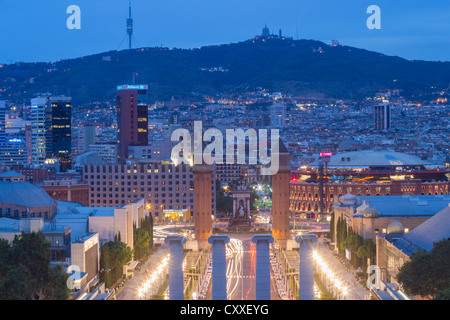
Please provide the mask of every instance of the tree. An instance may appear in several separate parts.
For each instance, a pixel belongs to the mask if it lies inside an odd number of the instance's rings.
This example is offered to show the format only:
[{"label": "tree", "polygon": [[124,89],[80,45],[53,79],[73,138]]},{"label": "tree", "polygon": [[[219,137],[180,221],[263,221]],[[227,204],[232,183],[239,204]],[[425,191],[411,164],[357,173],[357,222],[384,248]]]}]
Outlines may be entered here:
[{"label": "tree", "polygon": [[7,240],[1,239],[0,240],[0,280],[5,276],[7,272],[7,268],[10,264],[12,257],[11,258],[12,251],[9,244]]},{"label": "tree", "polygon": [[345,245],[344,243],[346,240],[348,236],[347,227],[345,219],[344,219],[340,217],[339,216],[337,224],[336,237],[336,246],[341,254],[344,254],[345,249]]},{"label": "tree", "polygon": [[256,209],[256,205],[257,199],[258,201],[260,197],[259,197],[258,193],[254,190],[252,190],[251,193],[250,197],[251,207],[252,209]]},{"label": "tree", "polygon": [[398,273],[397,279],[407,293],[411,295],[419,295],[425,297],[430,296],[436,299],[447,296],[450,288],[450,240],[445,239],[438,242],[434,243],[433,249],[428,252],[424,250],[419,250],[410,255],[410,260],[403,264]]},{"label": "tree", "polygon": [[65,273],[61,265],[57,265],[56,267],[50,268],[48,278],[47,284],[44,289],[44,295],[46,300],[64,300],[68,298],[70,294],[70,290],[67,284],[67,280],[69,277],[69,275]]},{"label": "tree", "polygon": [[359,247],[356,253],[357,253],[357,256],[361,258],[366,258],[368,254],[368,249],[366,245],[363,245]]},{"label": "tree", "polygon": [[128,246],[124,243],[119,241],[109,241],[104,245],[107,245],[109,250],[110,260],[110,264],[112,271],[112,282],[115,283],[123,274],[123,266],[127,263],[132,260],[133,254],[133,250]]},{"label": "tree", "polygon": [[146,230],[149,235],[150,240],[149,247],[150,250],[153,246],[153,218],[151,214],[150,214],[143,219],[142,218],[141,225],[141,229]]},{"label": "tree", "polygon": [[137,260],[141,259],[144,254],[146,253],[148,248],[149,248],[150,242],[150,237],[147,231],[144,230],[139,228],[137,228],[133,230],[134,245],[135,255],[135,259]]},{"label": "tree", "polygon": [[222,188],[221,184],[219,180],[216,180],[216,210],[219,212],[228,212],[233,210],[233,200],[231,196],[226,195]]},{"label": "tree", "polygon": [[328,237],[332,243],[334,241],[335,229],[334,230],[335,226],[335,224],[334,226],[335,222],[334,213],[331,214],[330,226],[330,230],[328,234]]},{"label": "tree", "polygon": [[16,236],[10,245],[5,240],[0,241],[0,299],[53,300],[68,299],[69,291],[65,283],[68,277],[63,270],[61,266],[55,268],[50,266],[50,244],[46,239],[44,235],[40,232],[26,233],[22,232],[21,236]]},{"label": "tree", "polygon": [[0,300],[32,300],[34,290],[30,287],[31,281],[31,275],[27,268],[21,264],[16,265],[8,267],[4,277],[0,283]]},{"label": "tree", "polygon": [[107,288],[111,287],[114,283],[111,271],[112,271],[111,266],[111,260],[109,252],[109,246],[104,244],[101,246],[100,261],[100,281],[105,283],[105,285]]},{"label": "tree", "polygon": [[37,299],[44,299],[43,290],[48,277],[50,258],[50,244],[46,239],[42,232],[32,233],[28,233],[22,232],[21,236],[16,236],[12,243],[13,259],[16,264],[21,264],[33,275],[30,281],[30,287]]},{"label": "tree", "polygon": [[450,300],[450,288],[445,289],[441,290],[440,290],[434,298],[434,300]]}]

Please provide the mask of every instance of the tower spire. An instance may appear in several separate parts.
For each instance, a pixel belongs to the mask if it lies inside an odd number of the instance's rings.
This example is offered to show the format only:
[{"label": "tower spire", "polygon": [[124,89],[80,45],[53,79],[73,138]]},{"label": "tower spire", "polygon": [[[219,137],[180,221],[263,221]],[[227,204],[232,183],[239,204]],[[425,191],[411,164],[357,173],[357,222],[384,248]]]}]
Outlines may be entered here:
[{"label": "tower spire", "polygon": [[127,20],[127,33],[129,40],[129,48],[130,50],[132,46],[131,41],[133,33],[133,20],[131,14],[131,0],[129,2],[129,18]]}]

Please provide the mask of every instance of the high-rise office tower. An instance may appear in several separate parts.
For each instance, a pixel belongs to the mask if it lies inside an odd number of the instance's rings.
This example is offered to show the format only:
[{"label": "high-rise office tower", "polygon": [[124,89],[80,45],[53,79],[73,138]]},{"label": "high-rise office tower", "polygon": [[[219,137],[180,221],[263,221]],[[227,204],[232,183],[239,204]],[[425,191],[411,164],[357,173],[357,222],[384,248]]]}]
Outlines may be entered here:
[{"label": "high-rise office tower", "polygon": [[0,146],[5,146],[6,144],[6,131],[5,133],[6,127],[5,117],[6,111],[6,105],[5,101],[0,101]]},{"label": "high-rise office tower", "polygon": [[384,103],[375,106],[374,109],[375,129],[381,131],[386,130],[390,130],[391,128],[391,106],[388,104]]},{"label": "high-rise office tower", "polygon": [[33,148],[32,131],[32,125],[28,124],[26,125],[25,126],[25,145],[27,149],[27,164],[31,164],[32,162],[32,152]]},{"label": "high-rise office tower", "polygon": [[178,110],[174,110],[170,115],[169,122],[169,124],[178,124],[179,122],[179,114]]},{"label": "high-rise office tower", "polygon": [[148,145],[148,105],[147,101],[148,85],[122,85],[117,87],[117,121],[118,131],[117,135],[118,151],[118,160],[120,164],[126,161],[128,153],[128,146],[144,146]]},{"label": "high-rise office tower", "polygon": [[46,132],[45,123],[45,113],[47,102],[47,98],[43,97],[39,97],[37,98],[31,99],[32,126],[32,165],[40,165],[44,164],[46,156],[46,145],[45,130]]},{"label": "high-rise office tower", "polygon": [[60,96],[60,97],[49,97],[45,114],[45,125],[46,133],[45,131],[46,143],[46,158],[57,158],[59,161],[60,172],[65,172],[72,167],[72,160],[71,151],[72,147],[71,134],[71,97]]},{"label": "high-rise office tower", "polygon": [[270,107],[270,117],[271,127],[275,129],[282,129],[284,126],[286,114],[286,106],[278,103],[276,103]]},{"label": "high-rise office tower", "polygon": [[87,126],[79,127],[78,134],[78,154],[82,154],[89,151],[90,145],[91,145],[95,144],[96,134],[96,126],[93,126],[89,125]]}]

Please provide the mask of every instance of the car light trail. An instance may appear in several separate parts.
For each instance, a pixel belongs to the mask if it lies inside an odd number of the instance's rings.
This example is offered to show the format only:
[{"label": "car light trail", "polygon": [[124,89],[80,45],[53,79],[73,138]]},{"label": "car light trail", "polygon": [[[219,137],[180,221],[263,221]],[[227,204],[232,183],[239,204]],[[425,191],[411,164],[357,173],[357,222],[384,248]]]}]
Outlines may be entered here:
[{"label": "car light trail", "polygon": [[244,299],[248,300],[248,296],[251,290],[252,290],[253,282],[253,272],[255,271],[256,257],[256,245],[253,243],[251,243],[251,262],[250,277],[250,281],[251,281],[249,290],[247,291],[246,298]]},{"label": "car light trail", "polygon": [[231,238],[229,243],[226,246],[226,256],[228,261],[226,274],[227,276],[227,299],[231,299],[232,295],[238,287],[239,281],[241,281],[243,269],[243,263],[242,265],[244,251],[243,248],[242,241],[237,239]]}]

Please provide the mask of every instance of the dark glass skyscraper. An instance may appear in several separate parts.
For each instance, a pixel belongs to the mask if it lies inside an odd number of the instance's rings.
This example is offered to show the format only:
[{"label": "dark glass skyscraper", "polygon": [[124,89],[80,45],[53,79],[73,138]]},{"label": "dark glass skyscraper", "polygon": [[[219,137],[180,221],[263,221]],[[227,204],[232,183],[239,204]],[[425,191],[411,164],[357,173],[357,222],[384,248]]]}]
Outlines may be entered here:
[{"label": "dark glass skyscraper", "polygon": [[49,97],[45,115],[45,129],[46,143],[46,158],[57,158],[59,161],[60,171],[65,172],[72,167],[72,162],[71,149],[72,145],[71,140],[71,97],[61,97]]},{"label": "dark glass skyscraper", "polygon": [[118,151],[118,160],[120,164],[127,160],[128,153],[128,146],[144,146],[148,145],[148,105],[147,101],[148,85],[122,85],[117,87],[117,121],[118,131],[117,135]]}]

